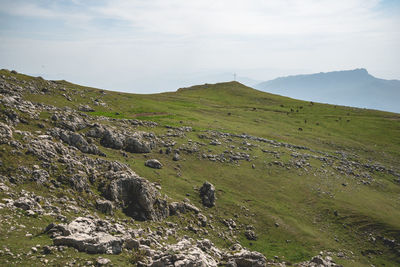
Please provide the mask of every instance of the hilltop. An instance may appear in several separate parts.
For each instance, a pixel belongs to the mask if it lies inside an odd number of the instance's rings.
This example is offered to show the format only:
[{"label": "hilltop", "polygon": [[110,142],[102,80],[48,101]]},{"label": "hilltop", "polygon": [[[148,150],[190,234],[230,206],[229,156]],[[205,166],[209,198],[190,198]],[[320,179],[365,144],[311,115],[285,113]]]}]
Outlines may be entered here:
[{"label": "hilltop", "polygon": [[0,265],[26,266],[35,265],[88,266],[106,264],[117,266],[256,266],[296,264],[300,266],[362,266],[381,265],[392,266],[400,264],[400,114],[302,101],[259,91],[235,82],[199,85],[167,93],[144,95],[123,93],[81,86],[64,81],[50,81],[5,70],[0,70]]},{"label": "hilltop", "polygon": [[332,72],[290,76],[277,78],[276,79],[260,83],[254,87],[261,90],[295,98],[312,101],[319,102],[374,109],[383,110],[400,113],[398,102],[400,98],[400,80],[388,80],[376,78],[368,73],[366,69],[356,69],[347,71],[336,71]]}]

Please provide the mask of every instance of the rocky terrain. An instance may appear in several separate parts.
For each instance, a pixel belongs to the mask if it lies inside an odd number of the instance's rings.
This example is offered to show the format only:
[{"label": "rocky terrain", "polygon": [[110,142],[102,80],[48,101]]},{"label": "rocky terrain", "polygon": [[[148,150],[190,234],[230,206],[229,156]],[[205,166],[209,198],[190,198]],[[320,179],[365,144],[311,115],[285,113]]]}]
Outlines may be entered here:
[{"label": "rocky terrain", "polygon": [[[383,193],[389,186],[394,195],[399,194],[400,174],[398,166],[367,159],[353,151],[319,149],[314,146],[300,145],[239,132],[226,132],[217,128],[203,129],[180,122],[176,125],[132,118],[117,118],[96,113],[97,107],[108,108],[112,104],[100,97],[110,93],[103,90],[95,90],[97,97],[85,95],[85,90],[66,88],[63,82],[51,81],[23,76],[17,73],[3,70],[0,77],[0,234],[0,265],[11,266],[44,265],[55,266],[124,266],[128,265],[153,266],[336,266],[369,262],[358,257],[382,257],[392,263],[399,262],[400,248],[398,223],[387,222],[388,226],[381,226],[352,228],[351,224],[346,224],[347,215],[343,216],[339,206],[321,210],[312,220],[320,220],[316,227],[333,234],[338,246],[323,242],[304,255],[292,244],[301,244],[289,219],[277,216],[259,217],[259,208],[251,203],[261,201],[253,198],[248,184],[243,184],[243,192],[232,193],[227,185],[217,179],[225,172],[259,171],[275,177],[284,172],[297,177],[316,177],[317,181],[307,185],[310,195],[344,202],[338,188],[353,188],[357,190],[377,190]],[[288,245],[285,250],[288,255],[302,254],[297,261],[288,260],[282,255],[267,256],[262,246],[268,247],[268,231],[275,233]],[[350,250],[353,244],[344,237],[349,233],[334,230],[338,225],[351,230],[351,235],[362,236],[361,243],[368,241],[370,245]],[[227,194],[246,199],[239,206],[224,199]],[[251,183],[252,173],[241,178]],[[79,98],[86,98],[86,103],[73,103]],[[392,201],[394,208],[398,208],[399,199]],[[188,169],[194,170],[192,178]]]}]

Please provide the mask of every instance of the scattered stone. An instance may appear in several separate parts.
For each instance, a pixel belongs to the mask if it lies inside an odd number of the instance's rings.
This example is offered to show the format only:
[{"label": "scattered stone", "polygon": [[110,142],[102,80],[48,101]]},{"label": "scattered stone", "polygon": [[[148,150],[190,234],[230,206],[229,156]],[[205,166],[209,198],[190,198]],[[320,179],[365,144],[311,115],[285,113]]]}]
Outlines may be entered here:
[{"label": "scattered stone", "polygon": [[249,240],[257,240],[257,236],[253,230],[246,230],[245,233],[246,238]]},{"label": "scattered stone", "polygon": [[111,260],[107,258],[98,257],[96,260],[96,265],[99,266],[103,266],[107,265],[111,263]]},{"label": "scattered stone", "polygon": [[180,155],[177,153],[175,153],[173,157],[173,161],[179,161],[180,159]]},{"label": "scattered stone", "polygon": [[164,166],[156,159],[150,159],[145,162],[145,166],[152,168],[159,169],[160,169]]}]

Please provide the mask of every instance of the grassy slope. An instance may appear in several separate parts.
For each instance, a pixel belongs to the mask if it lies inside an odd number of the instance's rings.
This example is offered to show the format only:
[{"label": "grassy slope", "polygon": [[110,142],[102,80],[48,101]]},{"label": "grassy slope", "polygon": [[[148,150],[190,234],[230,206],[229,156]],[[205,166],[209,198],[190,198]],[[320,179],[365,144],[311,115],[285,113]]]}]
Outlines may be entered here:
[{"label": "grassy slope", "polygon": [[[174,169],[177,164],[170,157],[153,152],[149,157],[158,157],[165,165],[165,169],[155,170],[144,167],[145,158],[141,155],[131,155],[125,160],[117,151],[105,150],[108,158],[127,162],[137,173],[150,180],[161,182],[164,192],[174,199],[183,199],[188,192],[192,201],[197,204],[199,200],[193,188],[208,180],[216,185],[218,192],[217,206],[208,212],[223,218],[232,218],[234,214],[240,214],[236,222],[254,225],[259,235],[259,240],[250,242],[241,235],[240,240],[250,248],[263,252],[269,259],[275,255],[291,261],[306,259],[324,249],[335,251],[354,251],[354,260],[338,260],[347,265],[366,266],[370,263],[391,265],[399,259],[380,244],[376,245],[366,242],[366,237],[360,235],[367,230],[376,229],[381,233],[400,238],[399,186],[388,175],[374,174],[374,178],[379,180],[379,185],[361,186],[353,179],[341,175],[320,173],[317,169],[310,172],[284,169],[266,164],[277,159],[254,148],[251,153],[259,157],[252,162],[241,162],[239,166],[201,160],[186,154],[179,163],[181,176]],[[161,125],[190,125],[197,131],[188,134],[186,139],[198,140],[198,131],[211,129],[235,133],[244,133],[295,144],[333,153],[338,150],[344,151],[361,162],[379,162],[386,166],[400,166],[400,114],[305,102],[265,93],[246,87],[236,82],[197,86],[172,93],[145,95],[130,94],[106,91],[104,95],[97,89],[83,87],[65,82],[59,82],[64,85],[73,101],[68,101],[58,92],[42,95],[27,95],[26,98],[32,101],[76,108],[80,104],[91,104],[91,98],[98,98],[107,103],[107,107],[96,106],[93,114],[119,118],[136,118],[157,121]],[[376,255],[371,259],[361,256],[360,250],[375,248],[385,252],[384,256]],[[157,133],[165,133],[165,128],[158,127],[151,130]],[[244,216],[242,205],[250,209],[249,216]],[[220,148],[210,146],[211,151],[216,154]],[[334,209],[339,212],[338,218],[333,215]],[[28,76],[17,75],[23,79],[32,79]],[[284,155],[281,160],[289,160],[288,155]],[[313,166],[318,166],[319,162],[311,162]],[[343,187],[342,182],[346,182],[349,186]],[[186,143],[185,138],[177,142]],[[275,221],[279,223],[279,227],[274,226]],[[219,243],[215,236],[210,237]],[[254,162],[256,169],[250,167]],[[241,140],[233,140],[239,144]]]}]

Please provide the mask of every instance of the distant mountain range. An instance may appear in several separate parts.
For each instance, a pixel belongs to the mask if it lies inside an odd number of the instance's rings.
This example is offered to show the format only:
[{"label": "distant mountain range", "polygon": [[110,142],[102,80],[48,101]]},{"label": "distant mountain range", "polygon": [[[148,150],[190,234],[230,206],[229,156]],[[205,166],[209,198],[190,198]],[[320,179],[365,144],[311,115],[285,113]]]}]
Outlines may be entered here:
[{"label": "distant mountain range", "polygon": [[376,78],[368,73],[366,69],[356,69],[354,70],[338,71],[305,75],[299,75],[283,77],[257,84],[253,87],[260,90],[281,95],[304,100],[364,108],[375,109],[400,113],[400,80],[388,80]]}]

